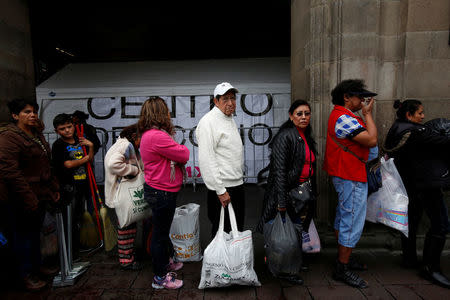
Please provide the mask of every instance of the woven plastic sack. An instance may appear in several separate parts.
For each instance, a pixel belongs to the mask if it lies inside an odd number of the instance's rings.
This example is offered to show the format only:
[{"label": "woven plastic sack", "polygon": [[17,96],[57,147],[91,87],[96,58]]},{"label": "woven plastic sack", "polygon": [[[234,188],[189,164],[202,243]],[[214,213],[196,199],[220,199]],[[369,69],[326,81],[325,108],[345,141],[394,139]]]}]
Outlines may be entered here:
[{"label": "woven plastic sack", "polygon": [[379,190],[368,197],[366,220],[376,223],[381,223],[400,231],[406,236],[408,236],[408,205],[409,201],[406,190],[404,186],[401,178],[395,166],[393,157],[387,160],[381,157],[381,172],[383,185]]},{"label": "woven plastic sack", "polygon": [[202,259],[200,243],[200,230],[199,221],[200,205],[194,203],[190,203],[176,208],[170,231],[170,236],[174,249],[177,260],[185,262],[188,261],[199,261]]},{"label": "woven plastic sack", "polygon": [[228,207],[230,222],[232,230],[229,234],[224,232],[224,207],[221,208],[219,228],[214,238],[204,251],[204,255],[201,273],[201,279],[198,288],[200,289],[216,287],[224,287],[232,285],[242,285],[259,286],[261,285],[253,268],[254,260],[252,234],[250,230],[238,232],[235,215],[231,202]]}]

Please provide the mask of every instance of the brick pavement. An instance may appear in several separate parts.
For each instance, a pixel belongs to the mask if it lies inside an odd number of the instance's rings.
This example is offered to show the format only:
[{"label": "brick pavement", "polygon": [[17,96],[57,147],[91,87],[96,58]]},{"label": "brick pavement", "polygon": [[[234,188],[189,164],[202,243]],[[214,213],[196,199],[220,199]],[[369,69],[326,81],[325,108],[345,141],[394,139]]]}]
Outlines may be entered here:
[{"label": "brick pavement", "polygon": [[[4,288],[0,293],[0,299],[176,299],[290,299],[440,299],[450,299],[450,290],[433,285],[419,276],[416,271],[400,268],[400,253],[381,249],[370,250],[366,249],[357,251],[358,256],[368,264],[370,270],[360,273],[369,282],[370,288],[362,290],[352,288],[333,280],[331,276],[331,266],[335,257],[335,249],[325,249],[319,254],[308,257],[309,270],[301,273],[306,283],[301,286],[295,286],[284,281],[275,279],[268,273],[263,262],[263,254],[261,249],[255,249],[255,269],[262,284],[262,287],[242,287],[238,286],[219,289],[209,289],[201,290],[197,288],[200,278],[201,262],[187,263],[178,275],[185,281],[184,287],[177,291],[159,290],[153,290],[151,286],[152,273],[150,260],[145,260],[145,268],[140,271],[123,271],[119,269],[115,255],[100,252],[89,258],[92,264],[88,271],[78,280],[74,286],[61,288],[49,288],[37,293],[25,293],[14,287]],[[443,269],[446,274],[450,274],[450,251],[445,251],[442,261]],[[260,239],[256,235],[255,240]]]}]

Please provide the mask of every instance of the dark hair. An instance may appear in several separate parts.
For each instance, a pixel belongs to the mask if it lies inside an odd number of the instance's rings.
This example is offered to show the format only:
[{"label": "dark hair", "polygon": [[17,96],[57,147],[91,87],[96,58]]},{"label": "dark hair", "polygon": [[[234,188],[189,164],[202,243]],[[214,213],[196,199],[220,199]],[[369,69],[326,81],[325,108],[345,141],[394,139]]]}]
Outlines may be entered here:
[{"label": "dark hair", "polygon": [[344,100],[344,95],[346,94],[350,94],[351,92],[355,92],[363,90],[367,87],[366,86],[363,80],[359,79],[349,79],[341,81],[331,92],[332,100],[332,104],[344,106],[345,101]]},{"label": "dark hair", "polygon": [[138,122],[138,126],[139,134],[143,134],[144,132],[153,128],[161,129],[166,131],[171,135],[175,134],[173,125],[169,114],[169,110],[166,103],[162,98],[158,97],[151,97],[145,101],[141,109],[140,118]]},{"label": "dark hair", "polygon": [[418,100],[413,99],[409,99],[402,102],[399,100],[395,100],[393,105],[394,109],[398,109],[397,110],[396,114],[398,119],[401,120],[405,121],[407,120],[407,116],[405,115],[409,112],[412,115],[418,110],[420,105],[422,105],[422,103]]},{"label": "dark hair", "polygon": [[18,98],[12,100],[7,103],[8,109],[9,107],[10,114],[17,114],[17,115],[28,105],[32,106],[37,111],[39,110],[39,106],[35,100],[34,99],[30,99]]},{"label": "dark hair", "polygon": [[135,124],[133,124],[122,129],[119,136],[122,138],[126,138],[130,143],[134,144],[134,142],[136,139],[138,131],[138,127],[137,123]]},{"label": "dark hair", "polygon": [[80,122],[85,123],[85,122],[89,117],[90,116],[82,111],[78,110],[77,110],[72,113],[72,117],[74,117],[78,118]]},{"label": "dark hair", "polygon": [[[314,153],[316,153],[315,141],[312,137],[312,128],[310,124],[309,123],[304,132],[309,145]],[[298,99],[291,104],[291,105],[288,111],[291,116],[295,110],[300,106],[305,105],[311,110],[311,106],[310,105],[306,100]],[[270,142],[269,147],[272,148],[272,143],[275,138],[283,129],[295,127],[294,123],[289,119],[282,124],[279,129],[273,140]]]},{"label": "dark hair", "polygon": [[63,125],[68,123],[72,123],[73,125],[72,117],[71,115],[64,113],[56,115],[53,120],[53,125],[56,130],[58,126]]},{"label": "dark hair", "polygon": [[[307,101],[300,99],[296,99],[291,105],[288,111],[291,116],[297,108],[302,105],[306,105],[311,111],[311,107],[310,105]],[[295,126],[289,117],[288,120],[283,123],[280,127],[280,130],[286,128],[291,128]],[[305,130],[305,135],[311,135],[311,131],[312,131],[310,124],[309,124]]]}]

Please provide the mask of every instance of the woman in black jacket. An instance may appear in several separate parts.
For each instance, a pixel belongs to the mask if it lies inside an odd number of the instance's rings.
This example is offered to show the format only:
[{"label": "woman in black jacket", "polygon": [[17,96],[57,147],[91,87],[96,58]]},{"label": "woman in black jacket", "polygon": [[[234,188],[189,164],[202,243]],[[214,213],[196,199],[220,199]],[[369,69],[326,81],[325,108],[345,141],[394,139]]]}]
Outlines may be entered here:
[{"label": "woman in black jacket", "polygon": [[431,221],[431,225],[425,237],[423,253],[423,264],[422,275],[429,280],[446,287],[450,289],[450,280],[440,271],[440,257],[444,246],[449,225],[447,208],[444,201],[442,189],[450,186],[450,180],[448,160],[448,153],[450,153],[450,136],[441,135],[421,124],[424,118],[424,109],[422,103],[417,100],[407,100],[403,102],[397,101],[393,104],[397,111],[397,118],[387,134],[385,145],[385,149],[390,157],[394,158],[395,164],[401,176],[409,197],[409,238],[402,236],[403,264],[407,267],[417,267],[416,239],[417,227],[424,210]]},{"label": "woman in black jacket", "polygon": [[[315,158],[317,153],[314,140],[312,136],[310,123],[311,115],[311,108],[308,102],[301,100],[296,100],[291,105],[289,109],[289,118],[280,128],[270,145],[271,150],[269,174],[264,199],[264,203],[263,212],[257,228],[261,233],[265,223],[275,218],[278,211],[282,212],[283,215],[286,211],[293,223],[302,223],[303,228],[308,228],[315,208],[315,199],[311,199],[305,207],[299,211],[294,206],[288,195],[289,191],[302,183],[309,182],[313,189],[312,195],[316,195],[316,185],[314,177],[316,169]],[[299,276],[292,276],[287,280],[300,284],[303,282]]]}]

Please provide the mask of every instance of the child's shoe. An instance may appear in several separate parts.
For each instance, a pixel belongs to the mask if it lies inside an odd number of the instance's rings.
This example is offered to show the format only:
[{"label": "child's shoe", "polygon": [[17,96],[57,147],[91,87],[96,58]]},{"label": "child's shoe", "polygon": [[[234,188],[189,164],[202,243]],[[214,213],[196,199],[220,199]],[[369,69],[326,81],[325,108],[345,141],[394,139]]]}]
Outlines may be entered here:
[{"label": "child's shoe", "polygon": [[174,261],[173,258],[169,258],[169,263],[167,268],[169,272],[172,271],[176,271],[180,270],[183,266],[183,264],[182,262]]},{"label": "child's shoe", "polygon": [[156,276],[154,276],[152,284],[153,289],[164,289],[162,288],[171,289],[178,289],[182,287],[183,285],[183,281],[178,279],[176,279],[176,273],[172,272],[168,272],[165,277],[159,278]]}]

